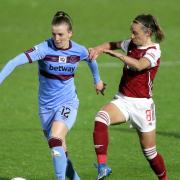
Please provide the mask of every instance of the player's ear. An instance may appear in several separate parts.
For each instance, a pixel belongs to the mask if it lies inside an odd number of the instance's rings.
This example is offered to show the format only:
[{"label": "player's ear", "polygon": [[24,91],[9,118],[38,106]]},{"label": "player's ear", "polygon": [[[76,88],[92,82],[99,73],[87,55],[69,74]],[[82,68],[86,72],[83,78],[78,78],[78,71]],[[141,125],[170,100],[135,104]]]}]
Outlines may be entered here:
[{"label": "player's ear", "polygon": [[149,28],[147,28],[146,34],[149,36],[153,35],[152,34],[152,30]]},{"label": "player's ear", "polygon": [[72,31],[69,31],[69,39],[72,37],[73,33]]}]

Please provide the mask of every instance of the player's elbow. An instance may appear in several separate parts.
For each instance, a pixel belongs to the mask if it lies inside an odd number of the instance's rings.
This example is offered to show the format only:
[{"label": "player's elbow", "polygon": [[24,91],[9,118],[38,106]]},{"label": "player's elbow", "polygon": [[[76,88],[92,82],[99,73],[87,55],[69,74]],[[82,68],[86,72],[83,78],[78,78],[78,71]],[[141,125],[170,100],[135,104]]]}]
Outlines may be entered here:
[{"label": "player's elbow", "polygon": [[146,60],[143,59],[138,61],[137,61],[135,65],[138,72],[139,71],[140,71],[150,68],[151,66],[150,62],[145,59]]}]

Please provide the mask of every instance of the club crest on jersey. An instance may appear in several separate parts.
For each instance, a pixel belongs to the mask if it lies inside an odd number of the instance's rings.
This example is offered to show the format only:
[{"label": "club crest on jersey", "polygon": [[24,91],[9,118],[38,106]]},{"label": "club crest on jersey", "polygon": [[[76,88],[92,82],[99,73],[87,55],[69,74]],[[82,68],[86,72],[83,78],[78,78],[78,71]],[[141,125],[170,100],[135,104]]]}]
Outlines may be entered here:
[{"label": "club crest on jersey", "polygon": [[59,62],[64,63],[68,62],[67,61],[67,57],[63,56],[59,56]]}]

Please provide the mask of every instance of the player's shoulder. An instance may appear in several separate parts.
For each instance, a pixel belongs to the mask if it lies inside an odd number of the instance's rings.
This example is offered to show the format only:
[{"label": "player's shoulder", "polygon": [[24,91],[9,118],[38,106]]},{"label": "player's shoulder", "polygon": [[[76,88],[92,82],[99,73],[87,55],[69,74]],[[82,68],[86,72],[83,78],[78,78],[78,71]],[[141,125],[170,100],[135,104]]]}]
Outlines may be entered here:
[{"label": "player's shoulder", "polygon": [[147,51],[152,51],[150,50],[155,51],[160,51],[160,45],[157,43],[152,43],[152,44],[145,46],[138,46],[140,47],[137,46],[138,49],[146,50]]},{"label": "player's shoulder", "polygon": [[153,48],[157,50],[160,50],[160,44],[158,43],[154,43],[152,47]]},{"label": "player's shoulder", "polygon": [[132,40],[130,39],[126,39],[121,41],[120,40],[121,44],[120,45],[122,50],[126,52],[130,49],[131,49],[132,44]]},{"label": "player's shoulder", "polygon": [[47,39],[43,41],[37,45],[36,44],[37,48],[39,47],[40,48],[47,49],[45,50],[50,49],[57,50],[57,49],[54,44],[52,38],[48,38],[50,39]]},{"label": "player's shoulder", "polygon": [[35,45],[35,47],[34,45],[35,49],[47,49],[48,47],[48,40],[45,40],[41,42],[40,43]]},{"label": "player's shoulder", "polygon": [[74,41],[71,41],[72,45],[72,48],[78,49],[78,50],[87,52],[87,48],[85,46]]},{"label": "player's shoulder", "polygon": [[43,42],[46,47],[54,49],[55,48],[52,38],[48,38],[50,39],[47,39]]},{"label": "player's shoulder", "polygon": [[83,45],[73,41],[71,41],[72,47],[71,47],[73,51],[74,52],[78,53],[81,59],[84,60],[82,59],[87,59],[87,58],[89,55],[89,53],[86,47]]},{"label": "player's shoulder", "polygon": [[153,43],[153,44],[146,48],[147,53],[148,52],[152,52],[160,54],[161,52],[160,45],[157,43]]}]

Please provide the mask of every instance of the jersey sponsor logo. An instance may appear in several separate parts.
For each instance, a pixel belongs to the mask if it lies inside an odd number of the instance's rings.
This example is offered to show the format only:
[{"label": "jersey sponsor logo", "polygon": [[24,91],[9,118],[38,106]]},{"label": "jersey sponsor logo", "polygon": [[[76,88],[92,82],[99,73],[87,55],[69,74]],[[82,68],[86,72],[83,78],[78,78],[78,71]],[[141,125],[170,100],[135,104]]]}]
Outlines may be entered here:
[{"label": "jersey sponsor logo", "polygon": [[71,67],[59,66],[54,66],[50,65],[49,68],[49,70],[60,71],[66,72],[70,72],[73,73],[75,69],[75,67]]},{"label": "jersey sponsor logo", "polygon": [[67,57],[63,56],[59,56],[59,62],[66,63],[67,61]]}]

